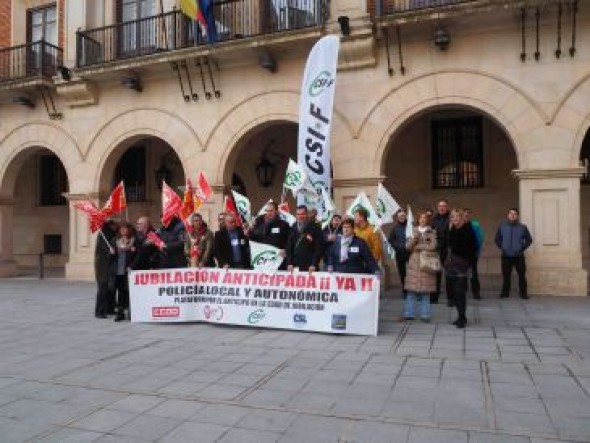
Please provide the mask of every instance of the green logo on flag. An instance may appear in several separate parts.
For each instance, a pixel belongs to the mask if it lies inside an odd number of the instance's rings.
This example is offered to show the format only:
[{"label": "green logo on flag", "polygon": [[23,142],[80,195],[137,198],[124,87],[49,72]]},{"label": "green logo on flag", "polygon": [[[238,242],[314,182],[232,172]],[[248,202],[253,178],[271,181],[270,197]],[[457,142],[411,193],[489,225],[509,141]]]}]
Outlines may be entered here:
[{"label": "green logo on flag", "polygon": [[312,80],[308,90],[310,96],[315,97],[319,96],[324,90],[330,87],[334,84],[334,79],[329,71],[322,71]]},{"label": "green logo on flag", "polygon": [[382,199],[378,198],[377,201],[376,210],[377,214],[381,217],[386,212],[385,207],[385,205]]},{"label": "green logo on flag", "polygon": [[277,263],[275,264],[281,263],[282,259],[276,252],[272,251],[264,251],[252,258],[252,265],[255,267],[265,266],[270,264]]},{"label": "green logo on flag", "polygon": [[301,173],[298,171],[294,171],[292,172],[288,172],[285,177],[285,181],[284,183],[286,187],[293,187],[298,185],[301,184]]}]

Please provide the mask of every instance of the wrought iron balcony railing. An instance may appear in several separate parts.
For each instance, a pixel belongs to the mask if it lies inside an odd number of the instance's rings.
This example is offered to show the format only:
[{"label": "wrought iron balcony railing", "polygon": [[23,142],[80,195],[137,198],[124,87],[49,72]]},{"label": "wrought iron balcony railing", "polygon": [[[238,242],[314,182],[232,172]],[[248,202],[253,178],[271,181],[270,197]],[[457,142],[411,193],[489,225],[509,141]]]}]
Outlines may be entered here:
[{"label": "wrought iron balcony railing", "polygon": [[326,0],[274,0],[263,2],[256,0],[222,0],[214,4],[214,13],[216,32],[215,38],[207,37],[207,29],[197,22],[193,21],[178,10],[154,16],[104,27],[77,32],[77,64],[79,68],[164,52],[267,34],[277,33],[297,29],[319,26],[325,22]]},{"label": "wrought iron balcony railing", "polygon": [[0,82],[38,77],[51,77],[56,75],[58,67],[63,64],[63,60],[62,49],[42,40],[36,42],[0,49]]},{"label": "wrought iron balcony railing", "polygon": [[369,12],[376,16],[384,16],[398,13],[430,9],[453,5],[458,5],[472,3],[479,0],[374,0],[369,2]]}]

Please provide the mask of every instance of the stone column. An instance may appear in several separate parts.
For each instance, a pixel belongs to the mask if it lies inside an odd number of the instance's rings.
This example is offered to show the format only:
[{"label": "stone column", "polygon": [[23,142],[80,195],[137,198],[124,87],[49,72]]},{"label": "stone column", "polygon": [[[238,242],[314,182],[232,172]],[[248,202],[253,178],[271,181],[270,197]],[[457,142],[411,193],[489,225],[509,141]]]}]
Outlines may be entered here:
[{"label": "stone column", "polygon": [[13,253],[13,222],[14,199],[8,198],[0,198],[0,277],[8,277],[17,275],[17,268]]},{"label": "stone column", "polygon": [[529,294],[566,295],[587,296],[587,273],[582,266],[580,191],[580,179],[584,172],[582,167],[550,170],[538,169],[514,170],[514,174],[519,180],[521,221],[527,225],[533,238],[533,244],[526,253]]},{"label": "stone column", "polygon": [[[65,267],[65,275],[67,280],[76,280],[93,281],[95,277],[94,274],[94,257],[95,243],[99,234],[93,234],[90,232],[89,223],[86,215],[71,206],[76,202],[89,199],[88,194],[64,194],[69,203],[70,231],[70,244],[69,259]],[[90,195],[90,197],[97,204],[98,202],[98,194],[94,193]]]}]

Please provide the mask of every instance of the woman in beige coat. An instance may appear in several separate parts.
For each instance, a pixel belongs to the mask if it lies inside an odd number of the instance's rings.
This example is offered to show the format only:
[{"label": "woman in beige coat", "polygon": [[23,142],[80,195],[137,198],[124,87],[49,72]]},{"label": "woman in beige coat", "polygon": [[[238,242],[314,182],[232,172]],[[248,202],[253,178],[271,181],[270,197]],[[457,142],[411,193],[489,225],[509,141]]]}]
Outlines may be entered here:
[{"label": "woman in beige coat", "polygon": [[436,273],[423,270],[420,269],[420,256],[424,251],[431,256],[436,254],[436,248],[437,244],[436,233],[430,226],[430,218],[426,212],[422,212],[418,214],[418,226],[413,228],[413,236],[407,240],[406,247],[410,255],[405,283],[405,288],[407,291],[404,308],[404,320],[414,320],[414,307],[416,299],[420,305],[420,317],[422,321],[428,322],[431,316],[430,297],[430,293],[436,291]]}]

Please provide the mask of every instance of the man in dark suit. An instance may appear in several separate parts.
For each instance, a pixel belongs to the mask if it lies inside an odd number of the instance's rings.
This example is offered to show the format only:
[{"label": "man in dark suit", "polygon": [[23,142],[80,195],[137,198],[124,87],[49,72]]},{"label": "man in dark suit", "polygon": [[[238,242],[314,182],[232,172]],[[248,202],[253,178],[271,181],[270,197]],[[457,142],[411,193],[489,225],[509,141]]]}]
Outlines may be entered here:
[{"label": "man in dark suit", "polygon": [[[245,230],[245,234],[249,237],[250,240],[276,247],[282,251],[282,256],[286,258],[286,252],[290,227],[288,223],[280,218],[278,212],[278,206],[275,202],[271,201],[265,205],[265,215],[258,217],[255,222],[253,227]],[[286,270],[288,261],[284,260],[278,270]]]},{"label": "man in dark suit", "polygon": [[238,227],[236,221],[236,215],[229,213],[224,216],[224,227],[215,233],[215,246],[214,248],[218,266],[222,268],[243,269],[250,269],[251,265],[249,243],[241,227]]},{"label": "man in dark suit", "polygon": [[287,256],[288,270],[293,270],[296,266],[302,271],[314,271],[318,269],[322,251],[322,235],[321,228],[315,220],[308,219],[308,210],[305,205],[297,206],[296,215],[296,222],[290,229],[287,250]]}]

